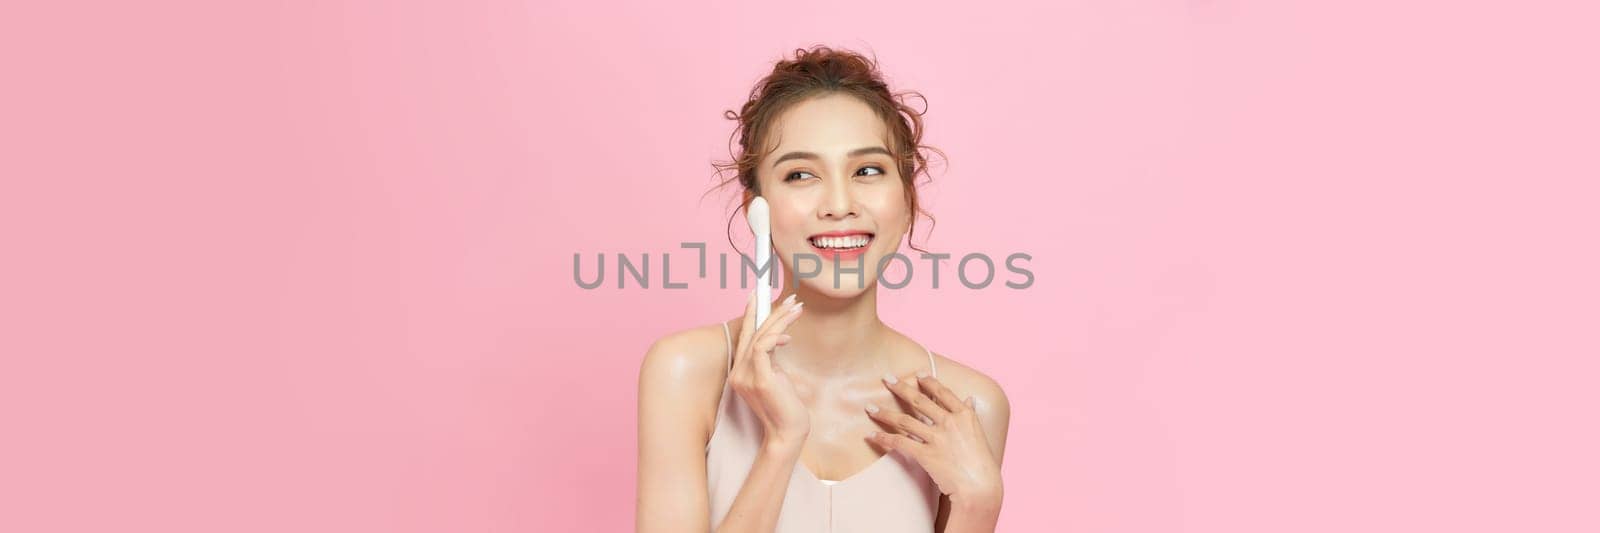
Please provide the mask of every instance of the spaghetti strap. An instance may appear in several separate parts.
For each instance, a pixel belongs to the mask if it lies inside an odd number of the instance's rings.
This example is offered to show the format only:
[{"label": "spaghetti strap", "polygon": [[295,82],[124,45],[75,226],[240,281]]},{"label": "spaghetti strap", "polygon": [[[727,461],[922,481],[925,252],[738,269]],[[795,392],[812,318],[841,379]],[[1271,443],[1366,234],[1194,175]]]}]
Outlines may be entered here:
[{"label": "spaghetti strap", "polygon": [[727,369],[731,374],[732,364],[732,348],[730,331],[726,322],[722,322],[722,326],[725,336],[725,342],[727,346],[727,358],[728,360]]},{"label": "spaghetti strap", "polygon": [[925,349],[927,352],[930,364],[931,373],[934,378],[938,378],[937,371],[934,357],[931,351],[926,348]]}]

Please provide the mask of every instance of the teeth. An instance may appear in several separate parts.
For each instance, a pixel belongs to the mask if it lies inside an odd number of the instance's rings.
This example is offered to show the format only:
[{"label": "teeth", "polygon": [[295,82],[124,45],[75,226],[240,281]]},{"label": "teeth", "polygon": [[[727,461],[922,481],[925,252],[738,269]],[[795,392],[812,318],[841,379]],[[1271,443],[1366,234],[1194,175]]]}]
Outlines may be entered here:
[{"label": "teeth", "polygon": [[811,239],[812,244],[820,248],[837,249],[849,249],[862,247],[866,245],[870,239],[868,235],[853,235],[844,237],[817,237]]}]

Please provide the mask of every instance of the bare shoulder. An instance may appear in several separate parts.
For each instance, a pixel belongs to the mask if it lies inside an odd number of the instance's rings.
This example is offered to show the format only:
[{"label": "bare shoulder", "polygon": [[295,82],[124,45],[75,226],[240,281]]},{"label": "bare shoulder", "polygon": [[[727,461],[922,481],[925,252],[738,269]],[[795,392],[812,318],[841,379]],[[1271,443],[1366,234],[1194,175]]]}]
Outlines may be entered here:
[{"label": "bare shoulder", "polygon": [[652,371],[676,379],[700,379],[713,378],[720,382],[728,361],[727,344],[720,322],[669,333],[655,340],[646,352],[640,368],[642,374]]},{"label": "bare shoulder", "polygon": [[974,395],[980,416],[988,412],[1009,414],[1009,400],[1001,384],[994,379],[980,371],[943,354],[935,353],[935,361],[939,375],[939,380],[963,397]]},{"label": "bare shoulder", "polygon": [[679,421],[691,419],[705,422],[705,429],[708,435],[722,391],[728,359],[727,346],[720,322],[665,334],[653,342],[642,358],[638,377],[640,414],[658,413]]}]

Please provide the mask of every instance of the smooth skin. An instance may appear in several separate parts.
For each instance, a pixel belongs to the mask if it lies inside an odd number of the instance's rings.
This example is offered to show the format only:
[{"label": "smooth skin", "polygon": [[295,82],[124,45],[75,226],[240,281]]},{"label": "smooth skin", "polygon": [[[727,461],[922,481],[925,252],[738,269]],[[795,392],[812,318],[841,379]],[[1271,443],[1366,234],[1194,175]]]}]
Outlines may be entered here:
[{"label": "smooth skin", "polygon": [[[729,372],[722,323],[672,333],[653,343],[642,361],[639,379],[639,458],[636,531],[644,532],[702,532],[710,529],[705,450],[713,431],[724,381],[759,417],[766,435],[756,461],[719,532],[772,532],[792,474],[800,466],[821,479],[846,479],[866,469],[887,453],[900,453],[921,464],[942,492],[936,530],[945,533],[993,532],[1004,496],[1000,474],[1010,413],[1006,394],[992,378],[937,353],[938,380],[926,375],[928,359],[922,346],[878,319],[875,267],[856,274],[826,260],[818,276],[785,283],[775,309],[761,328],[753,328],[753,294],[746,299],[744,316],[726,321],[735,340],[733,369]],[[772,210],[773,242],[787,280],[792,280],[796,254],[815,254],[807,238],[831,230],[862,230],[875,233],[863,260],[869,266],[898,249],[911,217],[897,169],[889,155],[860,149],[888,147],[886,125],[863,103],[845,94],[808,99],[785,111],[775,124],[771,151],[758,170],[758,181]]]}]

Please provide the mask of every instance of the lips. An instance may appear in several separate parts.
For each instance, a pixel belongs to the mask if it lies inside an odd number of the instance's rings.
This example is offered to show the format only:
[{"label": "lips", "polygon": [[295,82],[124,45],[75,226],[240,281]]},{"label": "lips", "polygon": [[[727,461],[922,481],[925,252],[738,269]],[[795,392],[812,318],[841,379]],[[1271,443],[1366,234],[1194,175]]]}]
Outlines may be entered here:
[{"label": "lips", "polygon": [[855,259],[863,255],[873,240],[874,234],[870,232],[851,230],[844,230],[816,234],[809,237],[808,242],[814,251],[824,257],[830,257],[836,261]]}]

